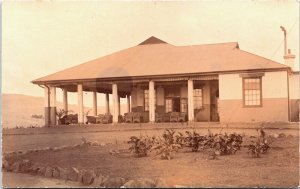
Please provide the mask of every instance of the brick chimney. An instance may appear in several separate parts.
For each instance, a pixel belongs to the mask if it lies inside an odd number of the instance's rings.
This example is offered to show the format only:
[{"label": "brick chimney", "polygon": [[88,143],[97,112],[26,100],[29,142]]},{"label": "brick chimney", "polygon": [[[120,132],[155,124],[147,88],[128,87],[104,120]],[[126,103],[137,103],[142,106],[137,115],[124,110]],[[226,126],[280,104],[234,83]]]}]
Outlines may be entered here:
[{"label": "brick chimney", "polygon": [[285,65],[289,66],[289,68],[290,66],[292,70],[295,70],[295,55],[291,54],[291,50],[289,49],[288,48],[288,53],[283,56],[285,61]]}]

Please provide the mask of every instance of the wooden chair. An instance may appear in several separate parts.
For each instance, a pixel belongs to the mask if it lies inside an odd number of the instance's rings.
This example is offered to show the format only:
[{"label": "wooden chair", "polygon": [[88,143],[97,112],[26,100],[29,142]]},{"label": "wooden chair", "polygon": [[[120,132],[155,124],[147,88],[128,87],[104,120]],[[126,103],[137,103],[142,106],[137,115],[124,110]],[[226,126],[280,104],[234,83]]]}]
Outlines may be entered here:
[{"label": "wooden chair", "polygon": [[142,120],[142,116],[141,113],[137,112],[136,111],[133,115],[133,123],[141,123],[143,119]]},{"label": "wooden chair", "polygon": [[171,112],[170,115],[170,122],[178,122],[179,114],[179,112]]},{"label": "wooden chair", "polygon": [[127,123],[132,123],[133,121],[133,112],[128,112],[130,113],[125,113],[124,116],[124,122]]}]

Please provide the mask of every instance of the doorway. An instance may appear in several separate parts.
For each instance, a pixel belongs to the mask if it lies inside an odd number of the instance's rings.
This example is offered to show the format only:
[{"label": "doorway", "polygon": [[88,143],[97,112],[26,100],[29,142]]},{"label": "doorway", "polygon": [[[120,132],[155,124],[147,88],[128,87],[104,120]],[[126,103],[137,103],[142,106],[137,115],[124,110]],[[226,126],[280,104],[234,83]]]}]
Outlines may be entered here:
[{"label": "doorway", "polygon": [[166,98],[166,113],[169,112],[180,112],[180,97],[170,97]]},{"label": "doorway", "polygon": [[180,98],[179,97],[175,97],[171,100],[173,100],[173,112],[180,112]]}]

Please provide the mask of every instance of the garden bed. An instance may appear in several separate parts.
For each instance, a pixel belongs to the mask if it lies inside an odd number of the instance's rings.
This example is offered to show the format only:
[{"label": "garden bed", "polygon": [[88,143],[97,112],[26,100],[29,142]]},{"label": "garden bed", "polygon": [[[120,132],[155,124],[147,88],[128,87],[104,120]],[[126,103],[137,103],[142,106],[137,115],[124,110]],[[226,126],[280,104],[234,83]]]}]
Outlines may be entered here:
[{"label": "garden bed", "polygon": [[[191,150],[187,148],[180,149],[171,160],[162,160],[158,157],[149,156],[140,158],[133,157],[127,150],[129,146],[127,143],[90,146],[75,146],[62,149],[52,149],[37,151],[32,151],[25,154],[16,155],[7,159],[11,163],[25,159],[31,162],[40,163],[47,166],[69,168],[75,167],[79,170],[98,170],[104,176],[124,178],[127,181],[132,179],[143,178],[155,179],[160,178],[164,179],[169,186],[181,185],[184,186],[209,187],[296,187],[299,183],[299,145],[298,147],[299,137],[285,137],[277,138],[271,145],[272,149],[259,158],[253,158],[247,154],[247,149],[243,148],[234,155],[229,155],[219,156],[217,160],[210,160],[208,151],[191,152]],[[250,140],[246,136],[245,141]]]}]

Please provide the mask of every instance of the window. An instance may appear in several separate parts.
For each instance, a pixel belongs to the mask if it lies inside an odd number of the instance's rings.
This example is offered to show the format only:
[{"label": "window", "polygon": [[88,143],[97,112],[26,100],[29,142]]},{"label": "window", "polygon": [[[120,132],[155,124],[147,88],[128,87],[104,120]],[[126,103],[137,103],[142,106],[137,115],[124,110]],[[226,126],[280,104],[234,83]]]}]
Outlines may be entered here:
[{"label": "window", "polygon": [[194,109],[201,109],[203,106],[202,93],[202,89],[195,89],[193,90],[194,104]]},{"label": "window", "polygon": [[262,105],[261,100],[262,95],[261,92],[261,78],[259,77],[255,77],[257,78],[244,78],[243,81],[243,90],[244,106],[260,106]]},{"label": "window", "polygon": [[172,99],[166,99],[166,112],[171,112],[172,110]]},{"label": "window", "polygon": [[[145,111],[149,111],[149,90],[144,90],[144,109]],[[156,105],[156,93],[154,90],[154,105]]]},{"label": "window", "polygon": [[182,98],[181,101],[181,112],[183,112],[187,113],[188,109],[187,108],[187,99],[186,98]]},{"label": "window", "polygon": [[144,90],[144,109],[145,111],[149,111],[149,90]]}]

